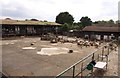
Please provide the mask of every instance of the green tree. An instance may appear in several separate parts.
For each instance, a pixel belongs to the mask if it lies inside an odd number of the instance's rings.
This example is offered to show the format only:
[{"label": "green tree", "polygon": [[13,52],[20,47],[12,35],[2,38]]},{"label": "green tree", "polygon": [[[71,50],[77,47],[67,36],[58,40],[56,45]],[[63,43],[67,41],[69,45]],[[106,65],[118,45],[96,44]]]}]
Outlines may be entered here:
[{"label": "green tree", "polygon": [[114,24],[114,21],[112,19],[107,22],[110,24]]},{"label": "green tree", "polygon": [[68,31],[69,29],[69,25],[66,23],[62,25],[61,28],[62,31]]},{"label": "green tree", "polygon": [[74,19],[72,15],[67,12],[62,12],[56,16],[56,21],[54,22],[62,24],[68,23],[66,24],[72,24],[74,21]]},{"label": "green tree", "polygon": [[104,25],[112,25],[116,23],[111,19],[108,21],[103,20],[101,21],[96,21],[92,24]]},{"label": "green tree", "polygon": [[107,21],[103,20],[102,21],[98,20],[100,21],[95,21],[94,24],[104,24],[109,23]]},{"label": "green tree", "polygon": [[116,24],[120,24],[120,20],[118,20],[117,19]]},{"label": "green tree", "polygon": [[73,29],[78,30],[79,30],[83,27],[82,26],[80,22],[76,22],[78,23],[73,23]]},{"label": "green tree", "polygon": [[29,19],[32,21],[38,21],[40,20],[34,19]]},{"label": "green tree", "polygon": [[80,20],[81,23],[83,27],[92,25],[92,23],[91,19],[86,16],[84,18],[83,16]]}]

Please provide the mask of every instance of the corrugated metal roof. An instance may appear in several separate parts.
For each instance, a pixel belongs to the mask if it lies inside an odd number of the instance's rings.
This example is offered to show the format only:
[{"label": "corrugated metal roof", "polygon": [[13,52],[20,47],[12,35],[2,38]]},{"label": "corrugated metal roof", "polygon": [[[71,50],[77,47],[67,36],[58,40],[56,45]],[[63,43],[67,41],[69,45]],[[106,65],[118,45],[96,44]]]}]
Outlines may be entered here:
[{"label": "corrugated metal roof", "polygon": [[0,24],[8,24],[13,25],[11,24],[20,25],[52,25],[50,26],[55,25],[59,26],[62,25],[54,22],[48,22],[38,21],[34,21],[26,20],[28,21],[22,20],[2,20],[1,18],[0,22],[1,20]]},{"label": "corrugated metal roof", "polygon": [[86,26],[86,27],[81,30],[84,31],[91,31],[104,32],[120,32],[120,26]]}]

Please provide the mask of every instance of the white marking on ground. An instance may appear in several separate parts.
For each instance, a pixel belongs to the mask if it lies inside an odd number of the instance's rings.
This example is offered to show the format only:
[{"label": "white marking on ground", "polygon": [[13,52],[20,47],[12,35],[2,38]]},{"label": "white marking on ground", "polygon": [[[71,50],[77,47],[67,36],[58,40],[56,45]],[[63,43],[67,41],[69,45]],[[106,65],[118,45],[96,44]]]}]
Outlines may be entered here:
[{"label": "white marking on ground", "polygon": [[80,52],[78,51],[72,51],[75,52]]},{"label": "white marking on ground", "polygon": [[36,49],[36,47],[24,47],[21,49]]},{"label": "white marking on ground", "polygon": [[10,43],[5,43],[7,45]]},{"label": "white marking on ground", "polygon": [[11,43],[9,44],[13,44],[15,43]]},{"label": "white marking on ground", "polygon": [[50,44],[53,45],[59,45],[57,44]]},{"label": "white marking on ground", "polygon": [[53,47],[51,46],[45,45],[41,45],[39,46],[46,47]]},{"label": "white marking on ground", "polygon": [[68,48],[59,48],[61,47],[57,48],[55,47],[53,48],[42,48],[41,51],[38,51],[37,54],[46,55],[50,56],[53,55],[63,54],[67,54],[69,50]]},{"label": "white marking on ground", "polygon": [[27,43],[31,41],[29,41],[24,41],[24,43]]},{"label": "white marking on ground", "polygon": [[[37,54],[46,55],[50,56],[53,55],[66,54],[70,51],[69,50],[68,48],[57,47],[59,48],[55,47],[53,48],[42,48],[41,51],[38,51]],[[79,52],[77,51],[72,51],[75,52]]]}]

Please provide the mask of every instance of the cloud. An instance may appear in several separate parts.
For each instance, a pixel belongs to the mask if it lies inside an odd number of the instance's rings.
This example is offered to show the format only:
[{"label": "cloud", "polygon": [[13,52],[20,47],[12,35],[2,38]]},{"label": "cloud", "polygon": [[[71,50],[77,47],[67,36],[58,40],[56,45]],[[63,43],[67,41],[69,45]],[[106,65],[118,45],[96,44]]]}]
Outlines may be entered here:
[{"label": "cloud", "polygon": [[[23,7],[9,7],[11,8],[6,8],[2,9],[2,15],[5,16],[9,17],[9,16],[17,18],[25,18],[30,16],[28,15],[25,8]],[[22,11],[21,12],[21,10],[22,10]]]},{"label": "cloud", "polygon": [[22,6],[23,5],[19,3],[15,1],[16,2],[11,1],[10,3],[9,0],[6,0],[2,2],[2,15],[3,17],[7,17],[18,18],[19,19],[20,18],[24,18],[29,17],[29,13],[28,15],[27,8],[26,7]]},{"label": "cloud", "polygon": [[4,0],[0,1],[0,6],[1,4],[3,8],[2,9],[2,17],[6,17],[10,16],[9,17],[25,19],[28,18],[36,18],[42,20],[55,21],[56,16],[61,12],[67,11],[76,19],[74,20],[78,22],[82,16],[86,16],[90,17],[93,21],[95,20],[99,20],[104,19],[102,20],[106,19],[104,20],[112,19],[117,20],[117,16],[118,12],[117,10],[118,6],[117,7],[118,1],[116,0],[96,0],[98,1],[94,0]]},{"label": "cloud", "polygon": [[120,2],[119,0],[118,7],[118,18],[120,21]]},{"label": "cloud", "polygon": [[102,6],[103,12],[99,15],[101,16],[108,17],[110,19],[116,19],[117,21],[118,17],[118,4],[117,0],[111,0],[109,1],[104,1],[102,4],[103,8]]}]

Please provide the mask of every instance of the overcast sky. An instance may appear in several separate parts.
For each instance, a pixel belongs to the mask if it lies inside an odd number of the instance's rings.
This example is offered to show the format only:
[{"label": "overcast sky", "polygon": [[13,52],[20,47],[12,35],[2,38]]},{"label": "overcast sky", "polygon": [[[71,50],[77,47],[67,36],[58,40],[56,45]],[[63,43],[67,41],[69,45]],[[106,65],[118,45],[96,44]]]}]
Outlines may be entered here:
[{"label": "overcast sky", "polygon": [[120,2],[119,0],[118,7],[118,18],[120,21]]},{"label": "overcast sky", "polygon": [[92,21],[103,20],[107,20],[111,19],[116,20],[118,19],[118,1],[120,0],[0,0],[0,7],[1,5],[0,9],[2,9],[2,15],[1,13],[0,18],[4,18],[9,17],[15,19],[28,19],[35,18],[39,20],[46,20],[54,22],[56,17],[60,12],[65,12],[65,11],[69,12],[74,18],[76,23],[77,22],[78,22],[82,16],[88,16]]}]

